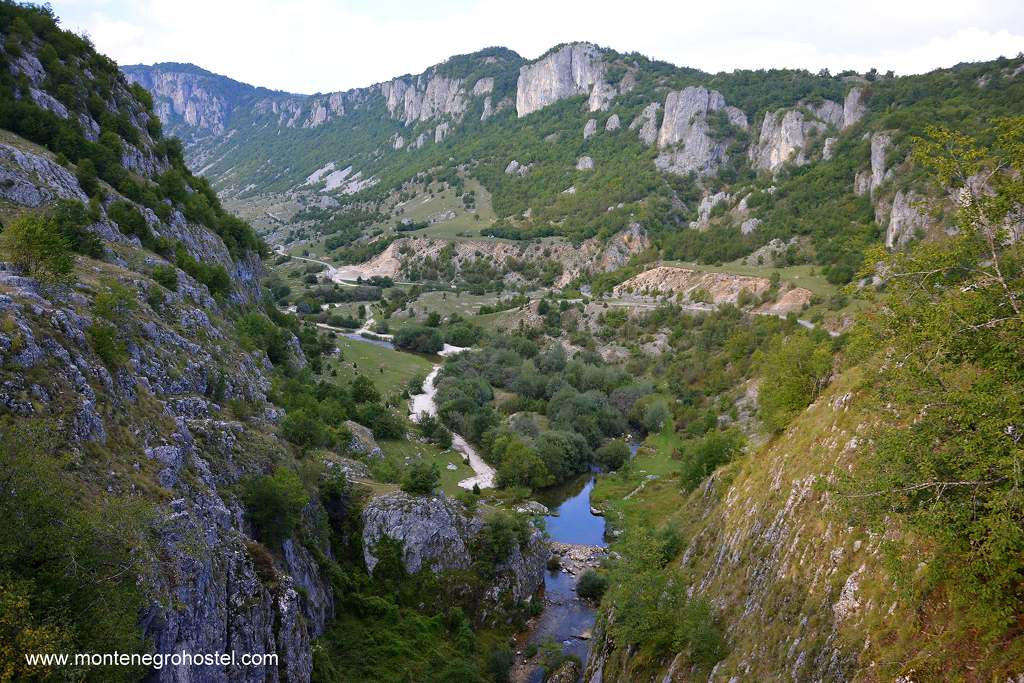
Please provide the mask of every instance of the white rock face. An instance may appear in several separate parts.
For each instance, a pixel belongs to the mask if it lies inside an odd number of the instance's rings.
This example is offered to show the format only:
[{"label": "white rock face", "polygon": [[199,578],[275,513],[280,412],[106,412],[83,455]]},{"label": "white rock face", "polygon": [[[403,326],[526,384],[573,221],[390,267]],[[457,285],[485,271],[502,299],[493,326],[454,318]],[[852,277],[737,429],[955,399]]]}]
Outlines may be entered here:
[{"label": "white rock face", "polygon": [[891,143],[891,137],[885,133],[876,133],[871,136],[871,153],[870,157],[871,165],[870,171],[862,171],[856,175],[854,190],[857,195],[862,195],[866,194],[873,195],[877,188],[892,176],[892,169],[886,169],[886,155]]},{"label": "white rock face", "polygon": [[492,93],[494,88],[494,79],[490,77],[480,78],[474,85],[471,93],[475,96],[487,95]]},{"label": "white rock face", "polygon": [[833,156],[834,151],[834,147],[838,139],[833,137],[826,138],[823,146],[822,155],[823,160],[831,160]]},{"label": "white rock face", "polygon": [[749,234],[755,231],[761,225],[762,221],[756,218],[752,218],[745,221],[741,224],[741,233],[745,235]]},{"label": "white rock face", "polygon": [[443,122],[436,126],[434,133],[434,142],[439,143],[443,141],[447,136],[449,132],[450,128],[448,122]]},{"label": "white rock face", "polygon": [[646,145],[653,145],[657,139],[658,135],[658,128],[657,113],[661,106],[660,103],[654,102],[645,107],[641,112],[630,124],[630,130],[635,130],[639,128],[638,136]]},{"label": "white rock face", "polygon": [[862,100],[862,90],[858,86],[850,90],[844,101],[842,127],[844,129],[856,124],[863,116],[865,112],[865,107]]},{"label": "white rock face", "polygon": [[597,123],[596,119],[589,119],[585,125],[583,133],[583,137],[585,141],[586,140],[593,136],[597,130]]},{"label": "white rock face", "polygon": [[765,114],[758,143],[750,149],[749,154],[752,165],[758,169],[773,172],[785,163],[790,162],[799,165],[807,164],[806,149],[809,136],[822,133],[830,127],[839,127],[843,121],[843,107],[827,99],[820,104],[805,107],[811,116],[806,115],[802,109],[782,109]]},{"label": "white rock face", "polygon": [[929,218],[914,205],[919,201],[912,192],[897,191],[892,204],[888,226],[886,232],[885,243],[888,248],[893,249],[904,246],[912,239],[919,228],[927,228]]},{"label": "white rock face", "polygon": [[589,93],[592,87],[603,78],[604,66],[599,48],[595,45],[587,43],[574,43],[557,50],[535,63],[521,67],[517,85],[516,108],[519,118],[567,97]]},{"label": "white rock face", "polygon": [[403,136],[399,135],[394,138],[393,147],[396,151],[401,149],[405,147],[406,142]]},{"label": "white rock face", "polygon": [[617,93],[616,89],[603,81],[599,81],[594,86],[588,100],[588,109],[590,112],[603,111],[607,110]]},{"label": "white rock face", "polygon": [[658,148],[665,151],[656,158],[656,165],[660,170],[681,174],[696,172],[701,175],[712,175],[724,159],[728,140],[712,138],[707,118],[709,113],[723,111],[731,124],[742,129],[747,129],[746,115],[740,110],[726,105],[724,98],[719,92],[701,87],[689,87],[681,91],[668,93],[665,104],[665,112],[657,139]]},{"label": "white rock face", "polygon": [[594,168],[594,163],[593,159],[589,156],[582,156],[578,158],[575,169],[580,171],[591,170]]},{"label": "white rock face", "polygon": [[521,163],[514,159],[509,162],[504,171],[506,175],[517,175],[521,177],[526,175],[529,171],[529,165],[519,164]]},{"label": "white rock face", "polygon": [[617,114],[613,114],[607,121],[604,129],[608,132],[612,132],[618,130],[621,126],[620,118]]},{"label": "white rock face", "polygon": [[713,194],[705,195],[698,206],[698,220],[690,223],[690,227],[696,229],[702,229],[708,225],[712,210],[719,204],[728,201],[732,196],[728,193],[723,191]]},{"label": "white rock face", "polygon": [[390,114],[408,124],[417,121],[427,121],[443,115],[460,116],[466,111],[467,103],[464,90],[460,80],[428,74],[419,77],[411,83],[404,78],[400,78],[381,85],[381,91],[385,99]]}]

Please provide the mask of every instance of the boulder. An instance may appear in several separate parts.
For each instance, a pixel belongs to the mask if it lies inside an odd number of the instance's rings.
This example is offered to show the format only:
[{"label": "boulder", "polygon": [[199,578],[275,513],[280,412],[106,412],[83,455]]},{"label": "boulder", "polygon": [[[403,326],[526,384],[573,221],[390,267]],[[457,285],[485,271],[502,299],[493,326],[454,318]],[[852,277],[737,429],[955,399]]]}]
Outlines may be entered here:
[{"label": "boulder", "polygon": [[618,130],[621,125],[620,118],[617,114],[613,114],[607,121],[604,129],[608,132],[612,132]]},{"label": "boulder", "polygon": [[595,134],[597,130],[597,120],[592,118],[588,120],[584,127],[583,136],[584,140],[587,140]]},{"label": "boulder", "polygon": [[582,156],[578,158],[575,168],[581,171],[588,170],[592,170],[594,167],[594,163],[593,159],[589,156]]},{"label": "boulder", "polygon": [[349,450],[355,453],[362,454],[372,457],[380,457],[384,454],[375,440],[373,433],[370,429],[352,420],[348,420],[343,423],[345,428],[351,433],[351,439],[348,446]]}]

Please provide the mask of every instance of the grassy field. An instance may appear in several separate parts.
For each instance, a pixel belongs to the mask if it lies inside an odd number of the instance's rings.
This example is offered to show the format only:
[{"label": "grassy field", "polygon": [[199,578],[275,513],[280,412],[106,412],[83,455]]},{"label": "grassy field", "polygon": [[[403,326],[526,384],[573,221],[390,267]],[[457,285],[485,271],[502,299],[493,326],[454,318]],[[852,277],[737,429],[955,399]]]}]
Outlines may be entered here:
[{"label": "grassy field", "polygon": [[[435,463],[441,475],[441,487],[447,495],[454,495],[463,489],[458,488],[458,482],[474,475],[473,470],[463,462],[462,455],[454,450],[442,450],[434,445],[408,440],[379,441],[379,445],[387,458],[395,460],[404,469],[407,463],[424,460]],[[456,465],[456,470],[449,470],[448,465]]]},{"label": "grassy field", "polygon": [[461,199],[455,196],[454,190],[446,190],[432,196],[426,195],[418,195],[401,206],[398,220],[409,219],[413,221],[423,221],[449,210],[454,210],[456,214],[452,219],[437,223],[420,230],[403,234],[410,235],[435,237],[455,240],[470,237],[478,238],[480,229],[491,225],[496,218],[492,208],[490,195],[476,180],[466,180],[465,189],[474,191],[476,198],[476,208],[472,211],[465,209]]},{"label": "grassy field", "polygon": [[336,380],[347,385],[358,373],[370,378],[381,393],[385,396],[400,392],[406,388],[410,379],[416,375],[424,376],[430,372],[432,361],[425,357],[390,349],[370,343],[350,339],[339,335],[333,341],[342,353],[342,358],[332,357],[325,361],[325,375],[332,378],[337,371]]}]

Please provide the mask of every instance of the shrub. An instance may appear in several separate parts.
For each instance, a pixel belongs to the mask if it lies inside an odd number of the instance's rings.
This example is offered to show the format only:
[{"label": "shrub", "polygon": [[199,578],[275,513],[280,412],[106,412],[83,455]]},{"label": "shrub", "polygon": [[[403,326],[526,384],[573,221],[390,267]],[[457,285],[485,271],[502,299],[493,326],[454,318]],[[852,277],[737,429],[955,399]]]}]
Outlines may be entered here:
[{"label": "shrub", "polygon": [[593,570],[587,570],[581,576],[577,585],[577,594],[583,598],[599,602],[607,588],[608,582],[605,577]]},{"label": "shrub", "polygon": [[443,347],[444,342],[441,333],[435,328],[418,325],[409,325],[402,328],[395,333],[394,342],[397,347],[405,350],[431,354],[439,352]]},{"label": "shrub", "polygon": [[66,237],[59,232],[53,220],[48,216],[36,213],[23,216],[15,220],[0,233],[0,250],[9,261],[32,277],[46,284],[55,284],[69,281],[74,262],[70,243]]},{"label": "shrub", "polygon": [[609,470],[617,470],[630,459],[630,450],[627,444],[620,440],[613,440],[602,446],[595,453],[595,460]]},{"label": "shrub", "polygon": [[325,426],[313,415],[302,408],[288,413],[281,423],[281,432],[286,439],[302,448],[310,448],[327,447],[332,445],[333,439]]},{"label": "shrub", "polygon": [[440,482],[440,473],[436,463],[421,461],[412,465],[406,473],[401,485],[402,490],[408,493],[416,495],[426,495],[431,494]]},{"label": "shrub", "polygon": [[759,355],[762,378],[759,402],[761,419],[774,432],[782,431],[793,417],[810,403],[827,384],[832,364],[832,351],[829,343],[815,341],[808,333],[796,332],[786,337],[778,336],[767,350]]},{"label": "shrub", "polygon": [[296,473],[290,469],[278,468],[272,475],[251,477],[244,482],[242,497],[249,517],[261,539],[267,543],[277,544],[289,536],[301,520],[301,514],[309,501],[309,497]]},{"label": "shrub", "polygon": [[703,479],[721,465],[727,463],[742,448],[743,442],[742,434],[736,431],[712,431],[700,438],[686,441],[675,456],[682,461],[680,473],[680,484],[684,491],[690,491],[697,487]]},{"label": "shrub", "polygon": [[178,285],[177,269],[174,266],[163,264],[155,267],[151,275],[153,280],[163,287],[171,291],[177,291]]},{"label": "shrub", "polygon": [[128,355],[126,345],[118,336],[118,328],[108,321],[96,321],[87,328],[86,334],[94,352],[108,368],[114,369],[122,365],[127,361]]}]

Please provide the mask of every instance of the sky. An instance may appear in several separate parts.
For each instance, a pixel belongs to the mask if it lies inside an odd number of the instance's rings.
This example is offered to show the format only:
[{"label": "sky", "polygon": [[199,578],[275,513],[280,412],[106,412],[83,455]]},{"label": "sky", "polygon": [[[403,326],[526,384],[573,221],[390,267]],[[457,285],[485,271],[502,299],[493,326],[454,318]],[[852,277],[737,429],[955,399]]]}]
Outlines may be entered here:
[{"label": "sky", "polygon": [[186,61],[246,83],[299,93],[330,92],[368,85],[408,73],[418,73],[448,57],[498,45],[510,48],[527,58],[535,58],[556,44],[580,40],[712,72],[771,67],[866,71],[871,68],[903,74],[918,73],[963,62],[1014,56],[1024,50],[1024,1],[1020,0],[756,0],[612,0],[422,0],[416,3],[381,0],[51,0],[64,28],[89,35],[98,49],[122,64]]}]

